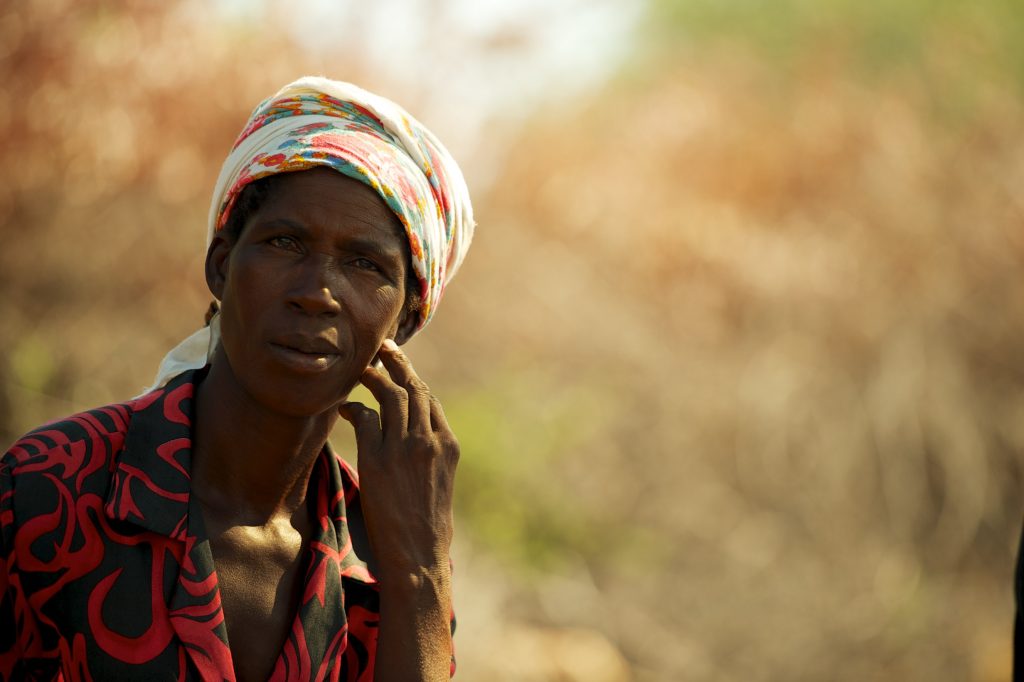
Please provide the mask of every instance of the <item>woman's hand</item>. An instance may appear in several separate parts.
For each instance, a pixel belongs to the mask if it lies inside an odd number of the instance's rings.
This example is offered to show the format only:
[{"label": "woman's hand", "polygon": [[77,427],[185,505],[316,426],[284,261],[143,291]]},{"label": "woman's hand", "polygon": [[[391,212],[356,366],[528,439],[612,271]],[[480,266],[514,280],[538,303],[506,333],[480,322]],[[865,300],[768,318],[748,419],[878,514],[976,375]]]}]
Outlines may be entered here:
[{"label": "woman's hand", "polygon": [[356,433],[362,509],[381,580],[400,579],[442,566],[447,568],[453,530],[452,509],[454,477],[459,455],[458,443],[449,427],[440,404],[416,373],[406,355],[389,339],[382,345],[379,355],[386,371],[368,366],[360,380],[380,403],[381,414],[359,403],[346,403],[339,413],[352,424]]},{"label": "woman's hand", "polygon": [[346,403],[339,408],[339,414],[353,425],[356,435],[361,506],[376,563],[375,571],[380,582],[381,616],[375,679],[429,680],[448,678],[451,658],[450,619],[451,609],[449,554],[453,531],[452,507],[454,478],[459,455],[458,444],[444,416],[440,403],[416,374],[406,356],[392,340],[386,340],[379,353],[384,369],[367,368],[360,379],[381,405],[381,414],[359,403]]}]

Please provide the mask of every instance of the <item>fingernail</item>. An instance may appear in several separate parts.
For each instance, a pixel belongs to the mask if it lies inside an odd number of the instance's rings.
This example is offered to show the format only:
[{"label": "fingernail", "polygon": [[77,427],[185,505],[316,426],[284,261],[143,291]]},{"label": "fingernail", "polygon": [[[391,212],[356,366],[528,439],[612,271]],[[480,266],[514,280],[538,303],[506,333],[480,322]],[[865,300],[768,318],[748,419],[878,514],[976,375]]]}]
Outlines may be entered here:
[{"label": "fingernail", "polygon": [[399,347],[393,339],[388,338],[383,341],[382,347],[390,351],[398,351]]}]

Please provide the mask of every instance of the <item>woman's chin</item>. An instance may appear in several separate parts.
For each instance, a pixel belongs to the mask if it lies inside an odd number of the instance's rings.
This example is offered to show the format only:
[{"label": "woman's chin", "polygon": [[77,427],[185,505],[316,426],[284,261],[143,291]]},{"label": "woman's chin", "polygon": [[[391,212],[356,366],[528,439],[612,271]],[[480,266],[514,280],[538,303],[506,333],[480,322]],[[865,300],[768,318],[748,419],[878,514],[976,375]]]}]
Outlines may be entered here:
[{"label": "woman's chin", "polygon": [[336,413],[338,407],[346,401],[358,382],[358,378],[332,379],[325,377],[307,378],[287,375],[281,376],[269,372],[256,377],[240,377],[239,386],[249,399],[268,412],[291,418],[313,418],[331,412]]}]

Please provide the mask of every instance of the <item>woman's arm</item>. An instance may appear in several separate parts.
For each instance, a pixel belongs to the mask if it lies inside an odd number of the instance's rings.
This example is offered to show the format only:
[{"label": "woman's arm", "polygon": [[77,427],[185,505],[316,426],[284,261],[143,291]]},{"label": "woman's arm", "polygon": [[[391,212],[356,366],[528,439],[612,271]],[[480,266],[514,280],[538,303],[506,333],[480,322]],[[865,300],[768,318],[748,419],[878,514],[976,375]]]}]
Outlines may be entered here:
[{"label": "woman's arm", "polygon": [[381,405],[381,415],[359,403],[346,403],[338,412],[356,428],[361,503],[380,584],[381,616],[375,667],[376,681],[447,680],[451,672],[452,646],[450,625],[451,609],[451,577],[449,554],[453,531],[452,505],[454,477],[459,455],[458,444],[447,423],[440,404],[416,374],[406,356],[392,341],[386,341],[379,354],[386,371],[368,368],[361,379]]},{"label": "woman's arm", "polygon": [[449,621],[450,607],[450,573],[446,565],[444,569],[413,577],[408,581],[397,580],[398,585],[381,582],[381,619],[378,637],[375,676],[376,681],[405,680],[447,680],[452,671],[452,644]]}]

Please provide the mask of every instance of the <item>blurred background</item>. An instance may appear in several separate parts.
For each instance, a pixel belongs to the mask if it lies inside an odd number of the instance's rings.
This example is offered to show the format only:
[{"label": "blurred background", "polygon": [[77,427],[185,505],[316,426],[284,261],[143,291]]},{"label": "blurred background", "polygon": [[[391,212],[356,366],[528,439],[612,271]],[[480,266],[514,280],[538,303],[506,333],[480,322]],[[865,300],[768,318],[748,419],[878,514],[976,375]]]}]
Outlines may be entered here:
[{"label": "blurred background", "polygon": [[[4,446],[43,421],[134,395],[150,381],[163,354],[200,324],[209,299],[202,272],[207,204],[221,162],[255,104],[300,74],[319,73],[356,82],[403,103],[445,140],[470,179],[479,226],[473,250],[430,328],[408,346],[420,373],[442,399],[462,443],[455,556],[459,678],[466,680],[637,682],[674,680],[1000,680],[1010,677],[1013,565],[1024,509],[1024,282],[1024,11],[1016,0],[648,0],[346,2],[29,0],[0,3],[0,350],[0,440]],[[336,444],[352,458],[351,437],[339,427]]]}]

